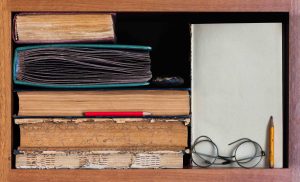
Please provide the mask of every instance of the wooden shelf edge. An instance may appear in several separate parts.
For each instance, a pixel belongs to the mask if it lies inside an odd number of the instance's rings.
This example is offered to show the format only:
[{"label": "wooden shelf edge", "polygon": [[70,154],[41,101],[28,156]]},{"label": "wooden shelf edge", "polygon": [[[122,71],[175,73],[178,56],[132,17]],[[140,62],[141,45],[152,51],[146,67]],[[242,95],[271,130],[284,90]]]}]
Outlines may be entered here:
[{"label": "wooden shelf edge", "polygon": [[227,169],[144,169],[110,170],[37,170],[15,169],[10,169],[9,181],[19,182],[24,181],[45,181],[54,181],[58,182],[62,181],[87,181],[91,182],[95,181],[175,181],[187,181],[189,180],[201,182],[208,181],[227,181],[236,182],[241,181],[245,182],[250,181],[258,181],[262,182],[269,181],[275,182],[276,181],[285,181],[290,177],[291,170],[287,168],[279,169],[232,169],[225,168]]},{"label": "wooden shelf edge", "polygon": [[98,0],[74,0],[64,1],[42,0],[8,0],[8,6],[11,11],[103,11],[108,12],[123,11],[127,11],[134,12],[138,11],[142,12],[151,11],[157,12],[158,11],[170,12],[174,11],[179,12],[179,11],[184,12],[253,12],[288,12],[290,9],[290,1],[284,0],[266,0],[268,1],[256,0],[249,1],[241,0],[228,0],[224,1],[216,0],[187,0],[183,1],[179,0],[138,0],[110,0],[106,1]]}]

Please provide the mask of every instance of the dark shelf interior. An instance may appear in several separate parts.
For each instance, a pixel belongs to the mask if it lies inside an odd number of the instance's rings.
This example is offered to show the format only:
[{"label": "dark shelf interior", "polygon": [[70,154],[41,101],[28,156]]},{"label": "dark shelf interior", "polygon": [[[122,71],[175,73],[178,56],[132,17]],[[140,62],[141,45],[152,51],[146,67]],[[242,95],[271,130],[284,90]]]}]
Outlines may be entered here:
[{"label": "dark shelf interior", "polygon": [[[168,89],[191,89],[191,45],[190,40],[191,36],[190,29],[190,24],[197,23],[247,23],[270,22],[282,22],[284,35],[283,46],[283,90],[284,98],[283,102],[284,114],[283,123],[284,131],[284,167],[288,167],[288,97],[288,31],[289,17],[288,13],[160,13],[156,12],[148,13],[137,12],[135,13],[117,13],[115,19],[115,31],[117,39],[116,43],[121,44],[144,45],[152,47],[151,56],[151,69],[154,77],[159,76],[179,76],[183,78],[185,82],[181,87]],[[12,151],[18,147],[20,143],[20,132],[17,125],[13,124],[13,134]],[[23,86],[13,85],[13,91],[26,90],[24,91],[35,90],[50,90]],[[17,115],[18,105],[18,100],[17,96],[14,92],[13,97],[13,115]],[[124,89],[161,89],[151,85],[149,86],[129,88]],[[185,168],[189,167],[190,163],[190,158],[186,155],[184,159]],[[13,49],[20,46],[26,46],[23,44],[16,44],[12,41]],[[12,166],[14,169],[14,158],[12,158]],[[189,140],[190,138],[190,126],[189,128]],[[188,141],[189,145],[192,142]]]}]

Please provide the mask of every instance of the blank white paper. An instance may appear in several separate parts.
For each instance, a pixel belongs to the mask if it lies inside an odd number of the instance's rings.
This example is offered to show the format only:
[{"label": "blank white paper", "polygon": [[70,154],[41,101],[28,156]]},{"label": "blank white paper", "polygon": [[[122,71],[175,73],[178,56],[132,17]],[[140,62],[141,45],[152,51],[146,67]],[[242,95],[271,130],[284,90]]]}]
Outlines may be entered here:
[{"label": "blank white paper", "polygon": [[[267,151],[267,134],[269,118],[272,114],[274,120],[275,128],[275,167],[280,169],[283,165],[283,119],[282,72],[282,23],[227,23],[225,24],[196,24],[192,25],[192,133],[192,143],[199,135],[205,135],[210,137],[218,146],[220,155],[231,155],[233,146],[228,146],[228,143],[244,137],[249,138],[259,143],[262,147],[264,151]],[[259,167],[266,167],[266,161],[260,161]]]}]

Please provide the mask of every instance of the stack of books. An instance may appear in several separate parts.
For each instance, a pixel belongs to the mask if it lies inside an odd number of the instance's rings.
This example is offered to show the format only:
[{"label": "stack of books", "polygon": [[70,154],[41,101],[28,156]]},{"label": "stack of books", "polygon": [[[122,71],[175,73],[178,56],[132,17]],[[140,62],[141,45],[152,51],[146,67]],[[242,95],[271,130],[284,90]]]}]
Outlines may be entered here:
[{"label": "stack of books", "polygon": [[[150,89],[142,86],[147,86],[152,76],[150,55],[151,47],[132,45],[120,45],[115,42],[113,14],[77,13],[44,14],[38,13],[21,13],[14,16],[14,41],[22,46],[15,48],[13,73],[15,87],[26,88],[17,91],[18,99],[18,113],[14,120],[20,129],[20,145],[16,151],[16,168],[34,169],[83,168],[101,169],[112,168],[183,168],[183,151],[187,147],[188,137],[188,130],[187,126],[190,122],[190,96],[188,90],[160,89]],[[25,89],[32,86],[34,91]],[[28,43],[37,45],[23,46]],[[107,43],[98,44],[102,41]]]}]

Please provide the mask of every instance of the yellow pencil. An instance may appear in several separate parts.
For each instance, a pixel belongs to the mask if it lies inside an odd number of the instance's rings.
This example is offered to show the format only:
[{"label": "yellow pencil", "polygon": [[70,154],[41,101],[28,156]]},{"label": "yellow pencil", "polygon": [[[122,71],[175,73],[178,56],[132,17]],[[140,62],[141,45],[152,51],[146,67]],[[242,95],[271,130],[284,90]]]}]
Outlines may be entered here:
[{"label": "yellow pencil", "polygon": [[270,168],[274,168],[274,127],[273,118],[271,115],[269,122],[269,166]]}]

